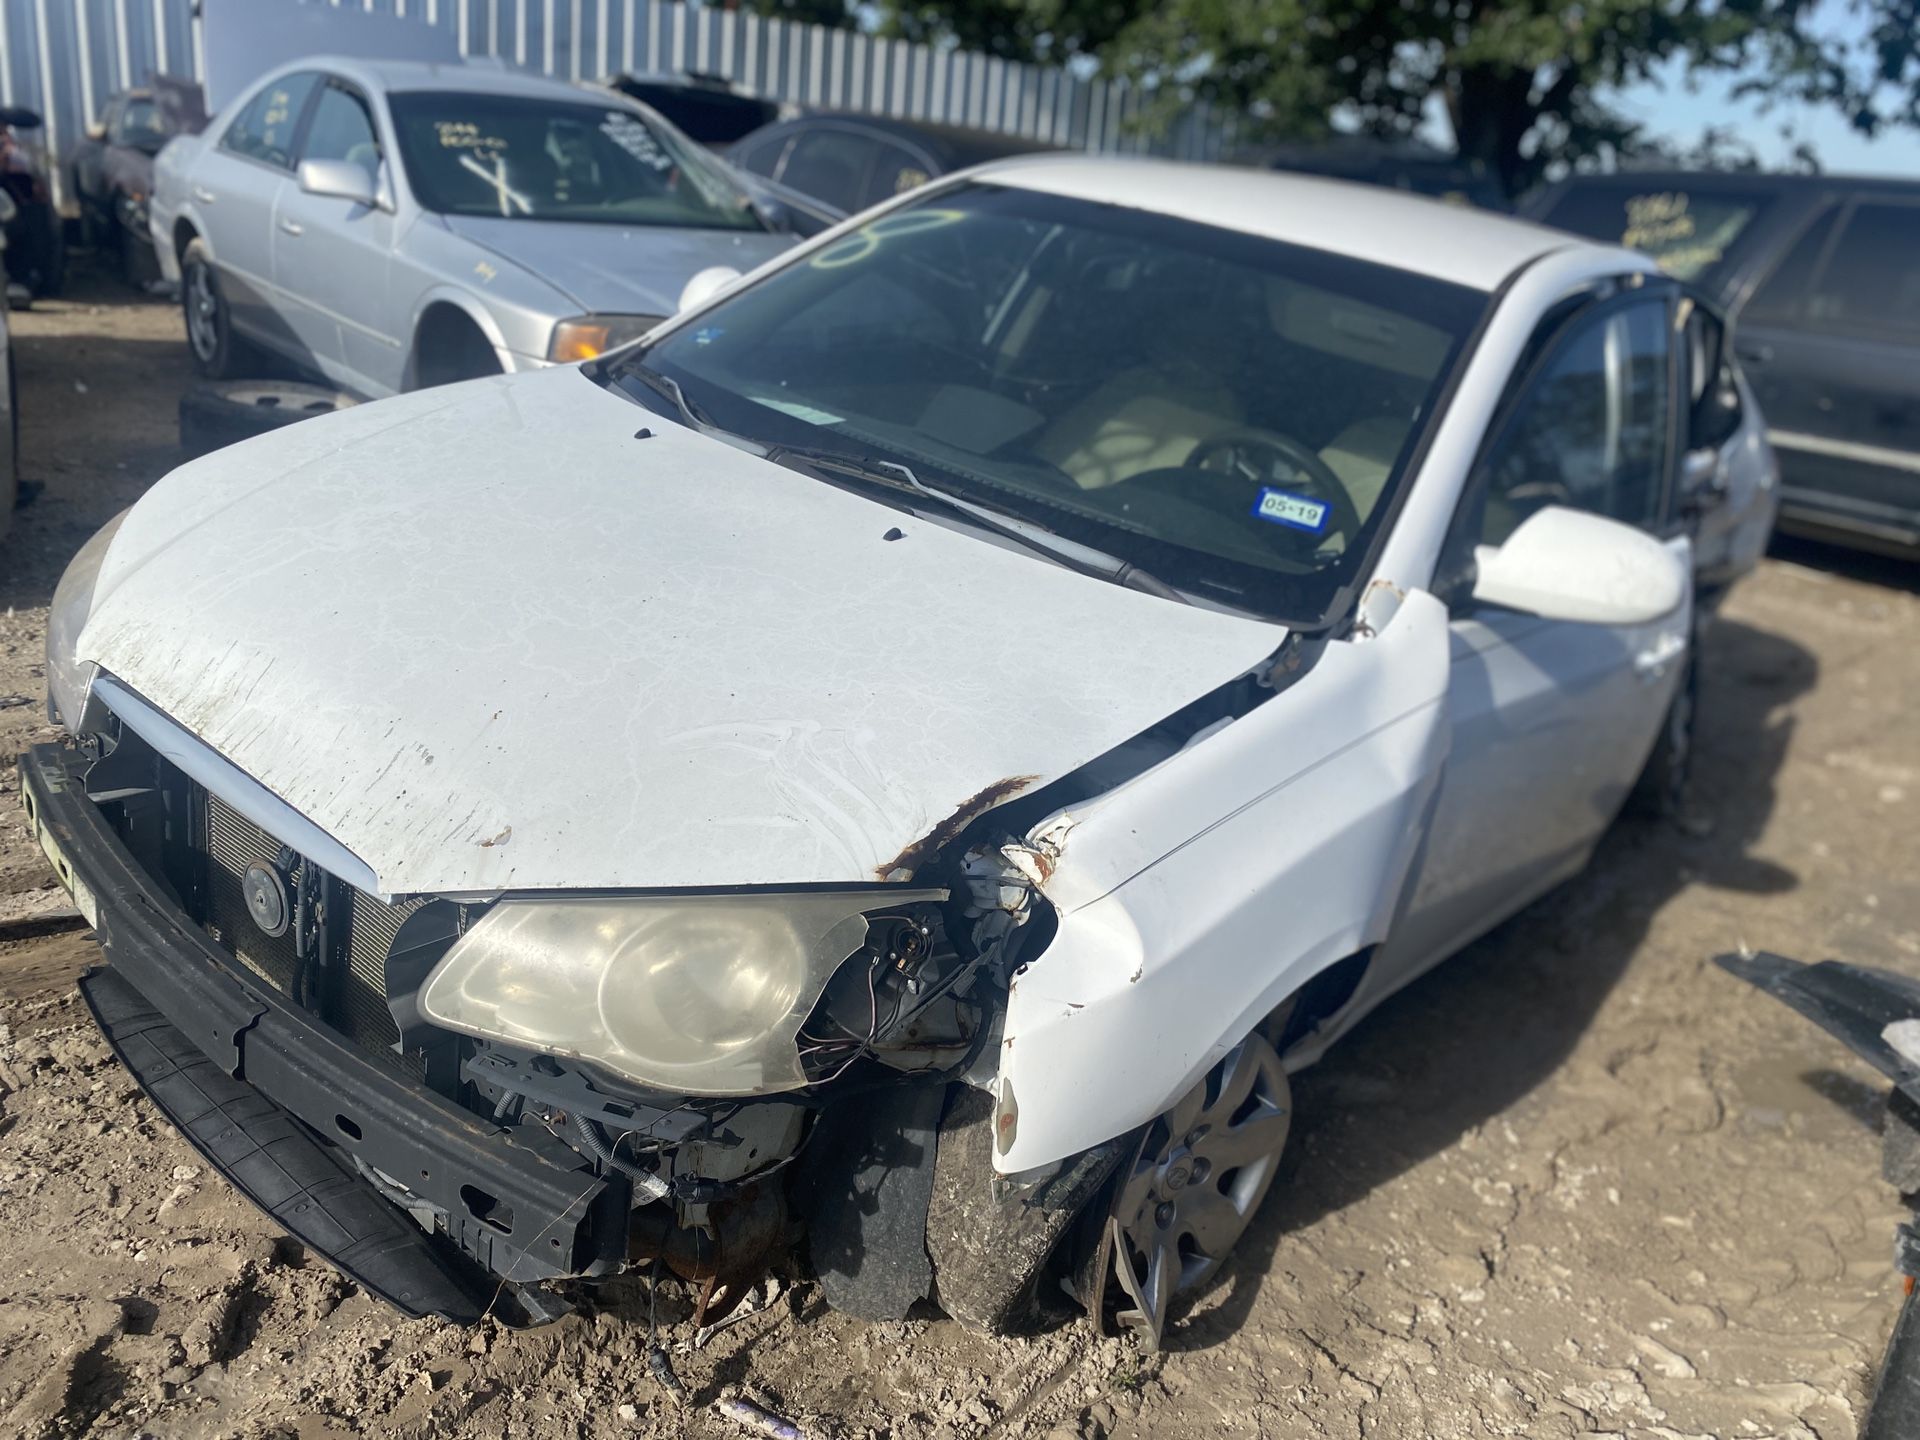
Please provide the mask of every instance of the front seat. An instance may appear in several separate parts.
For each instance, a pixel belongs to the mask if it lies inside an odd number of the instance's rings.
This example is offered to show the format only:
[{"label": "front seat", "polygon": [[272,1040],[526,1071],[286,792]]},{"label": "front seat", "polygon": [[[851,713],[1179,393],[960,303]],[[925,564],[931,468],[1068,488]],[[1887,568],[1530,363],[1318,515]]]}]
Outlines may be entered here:
[{"label": "front seat", "polygon": [[1170,387],[1167,377],[1142,367],[1117,373],[1057,419],[1035,443],[1035,452],[1071,477],[1082,489],[1100,489],[1151,469],[1181,466],[1201,440],[1236,428],[1243,419],[1239,405],[1227,391],[1190,385],[1183,394]]}]

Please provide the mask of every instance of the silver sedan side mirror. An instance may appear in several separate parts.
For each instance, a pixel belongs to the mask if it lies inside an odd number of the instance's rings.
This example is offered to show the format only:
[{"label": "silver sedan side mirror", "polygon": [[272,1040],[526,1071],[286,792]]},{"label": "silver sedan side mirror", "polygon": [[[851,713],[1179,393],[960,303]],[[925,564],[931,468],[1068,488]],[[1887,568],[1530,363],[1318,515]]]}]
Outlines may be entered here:
[{"label": "silver sedan side mirror", "polygon": [[301,162],[298,172],[298,183],[304,192],[315,195],[339,198],[370,209],[376,205],[376,186],[374,178],[363,166],[349,161],[311,159]]},{"label": "silver sedan side mirror", "polygon": [[730,266],[718,265],[702,269],[688,280],[679,297],[676,313],[683,313],[704,304],[719,292],[740,278],[742,272]]}]

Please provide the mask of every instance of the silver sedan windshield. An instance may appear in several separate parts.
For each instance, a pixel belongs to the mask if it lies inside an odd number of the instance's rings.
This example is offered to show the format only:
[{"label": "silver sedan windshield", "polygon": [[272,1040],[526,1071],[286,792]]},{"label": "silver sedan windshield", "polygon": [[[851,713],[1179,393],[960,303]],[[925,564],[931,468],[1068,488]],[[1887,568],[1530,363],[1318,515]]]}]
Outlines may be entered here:
[{"label": "silver sedan windshield", "polygon": [[628,107],[463,92],[421,91],[392,94],[390,102],[407,177],[422,206],[442,214],[709,229],[765,230],[744,191],[720,164],[678,135]]}]

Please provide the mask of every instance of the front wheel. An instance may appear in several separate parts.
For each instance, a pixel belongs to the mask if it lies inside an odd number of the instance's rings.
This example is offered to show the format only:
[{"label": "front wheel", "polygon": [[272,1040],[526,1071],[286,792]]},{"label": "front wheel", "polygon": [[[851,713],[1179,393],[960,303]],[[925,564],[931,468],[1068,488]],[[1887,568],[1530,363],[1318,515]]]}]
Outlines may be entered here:
[{"label": "front wheel", "polygon": [[199,373],[209,379],[235,379],[244,369],[243,343],[232,331],[230,308],[226,301],[210,253],[203,241],[196,239],[189,244],[181,260],[181,297],[190,350]]},{"label": "front wheel", "polygon": [[1290,1084],[1278,1053],[1257,1031],[1240,1042],[1180,1101],[1149,1125],[1119,1180],[1109,1233],[1115,1279],[1134,1308],[1120,1312],[1118,1320],[1141,1331],[1148,1345],[1157,1349],[1174,1303],[1210,1283],[1246,1230],[1275,1178],[1291,1125]]}]

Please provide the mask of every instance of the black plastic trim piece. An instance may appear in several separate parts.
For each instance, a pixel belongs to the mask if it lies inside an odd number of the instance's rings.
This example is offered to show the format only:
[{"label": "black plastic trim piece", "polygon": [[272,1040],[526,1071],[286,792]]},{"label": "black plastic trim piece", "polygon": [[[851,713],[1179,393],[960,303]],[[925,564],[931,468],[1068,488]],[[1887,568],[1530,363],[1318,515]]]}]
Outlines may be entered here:
[{"label": "black plastic trim piece", "polygon": [[364,1052],[241,970],[171,904],[89,800],[73,767],[80,758],[57,746],[36,746],[19,758],[23,786],[47,835],[91,893],[97,913],[96,934],[113,972],[190,1040],[231,1080],[243,1082],[354,1159],[383,1174],[442,1216],[453,1242],[492,1273],[516,1284],[535,1284],[558,1277],[606,1273],[624,1256],[630,1195],[624,1177],[597,1177],[585,1157],[537,1133],[529,1140],[482,1119]]},{"label": "black plastic trim piece", "polygon": [[231,1185],[292,1235],[355,1282],[412,1316],[437,1316],[460,1323],[474,1323],[484,1313],[492,1283],[471,1261],[448,1262],[426,1233],[342,1164],[293,1117],[251,1086],[224,1073],[206,1054],[110,969],[89,970],[78,983],[82,996],[115,1054],[169,1121]]}]

